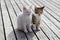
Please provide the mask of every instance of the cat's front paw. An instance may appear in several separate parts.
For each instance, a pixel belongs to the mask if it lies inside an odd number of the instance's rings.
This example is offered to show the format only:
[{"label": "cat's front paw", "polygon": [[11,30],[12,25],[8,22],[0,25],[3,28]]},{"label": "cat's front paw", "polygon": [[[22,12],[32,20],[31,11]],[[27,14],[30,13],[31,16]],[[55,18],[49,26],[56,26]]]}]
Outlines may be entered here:
[{"label": "cat's front paw", "polygon": [[40,30],[37,26],[36,31],[40,31]]},{"label": "cat's front paw", "polygon": [[36,27],[34,25],[33,30],[36,31]]},{"label": "cat's front paw", "polygon": [[28,29],[28,32],[31,32],[29,33],[33,32],[32,29]]},{"label": "cat's front paw", "polygon": [[23,31],[26,33],[28,33],[28,31],[26,30]]},{"label": "cat's front paw", "polygon": [[40,29],[36,29],[36,31],[40,31]]}]

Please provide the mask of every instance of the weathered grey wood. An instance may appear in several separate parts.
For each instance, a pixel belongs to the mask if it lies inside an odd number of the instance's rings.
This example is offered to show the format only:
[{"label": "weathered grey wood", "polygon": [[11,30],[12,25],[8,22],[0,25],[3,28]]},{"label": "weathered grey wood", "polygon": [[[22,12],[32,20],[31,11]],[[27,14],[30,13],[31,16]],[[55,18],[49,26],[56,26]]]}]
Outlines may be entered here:
[{"label": "weathered grey wood", "polygon": [[[0,40],[5,40],[4,35],[3,25],[2,18],[2,14],[1,16],[2,11],[0,9]],[[1,9],[1,5],[0,7]]]},{"label": "weathered grey wood", "polygon": [[10,20],[8,14],[6,7],[4,0],[1,0],[1,4],[3,17],[5,30],[6,35],[6,39],[9,40],[15,40],[15,37],[13,32],[10,36],[13,35],[13,37],[9,37],[10,32],[13,31]]},{"label": "weathered grey wood", "polygon": [[[19,0],[18,1],[17,0],[14,0],[15,3],[16,3],[17,6],[20,11],[23,11],[21,9],[22,7],[21,3],[19,2]],[[16,1],[17,1],[17,2]]]},{"label": "weathered grey wood", "polygon": [[9,1],[11,5],[11,7],[12,5],[18,17],[20,11],[15,2],[13,1],[15,0],[9,0]]},{"label": "weathered grey wood", "polygon": [[43,27],[41,27],[48,36],[50,39],[51,40],[59,40],[55,34],[50,30],[46,24],[44,24],[44,21],[42,26]]},{"label": "weathered grey wood", "polygon": [[48,2],[46,6],[49,5],[49,8],[58,16],[60,16],[60,14],[58,13],[60,13],[59,9],[58,9],[54,6],[49,3]]},{"label": "weathered grey wood", "polygon": [[60,4],[60,0],[51,0],[57,3],[58,4]]},{"label": "weathered grey wood", "polygon": [[[49,1],[51,0],[45,1],[47,0],[40,1],[42,0],[36,1],[38,0],[6,0],[7,8],[4,1],[5,0],[1,0],[1,4],[3,17],[4,25],[6,35],[6,39],[9,40],[18,40],[16,39],[21,40],[28,40],[26,39],[33,40],[38,40],[36,36],[37,35],[38,36],[40,40],[60,40],[60,30],[59,32],[60,28],[60,21],[59,23],[60,19],[60,13],[59,15],[60,11],[59,12],[60,9],[57,8],[56,6],[60,7],[59,5],[56,5],[59,4],[60,1],[58,0],[57,1],[55,0]],[[18,31],[17,28],[17,24],[16,20],[17,22],[17,17],[21,11],[20,9],[22,9],[22,4],[23,4],[27,6],[32,5],[41,6],[45,5],[46,6],[44,10],[44,12],[42,16],[42,22],[43,20],[41,27],[40,26],[40,31],[36,33],[36,35],[33,33],[28,33],[26,34],[21,31]],[[4,34],[3,27],[2,18],[0,15],[0,27],[1,25],[0,30],[0,40],[4,40]],[[56,2],[58,4],[55,4],[53,3]],[[1,11],[0,14],[1,16]],[[54,1],[55,2],[53,2],[53,1]],[[50,4],[50,2],[51,2],[51,3]],[[42,3],[43,3],[43,4],[42,5]],[[27,36],[27,37],[26,38],[26,36]]]},{"label": "weathered grey wood", "polygon": [[53,5],[57,8],[60,9],[60,6],[58,5],[56,5],[56,4],[49,0],[46,1]]},{"label": "weathered grey wood", "polygon": [[[49,8],[52,8],[52,10],[50,9],[51,11],[54,12],[57,16],[60,16],[58,15],[60,12],[59,12],[59,9],[58,10],[56,9],[56,7],[54,9],[53,6]],[[53,15],[57,20],[60,22],[60,20],[56,18],[56,17]],[[53,10],[55,9],[55,10],[57,10],[57,11],[55,11],[55,12]],[[44,6],[46,3],[43,3]],[[47,7],[49,9],[48,7],[50,6]],[[41,2],[42,3],[42,2]]]},{"label": "weathered grey wood", "polygon": [[[55,25],[51,25],[54,26],[55,29],[57,30],[59,30]],[[48,15],[47,13],[48,17],[50,16]],[[51,17],[50,15],[51,19],[53,18]],[[56,31],[58,32],[60,31]],[[46,12],[45,11],[45,13],[46,13]],[[57,28],[55,28],[55,27],[56,27]]]},{"label": "weathered grey wood", "polygon": [[10,3],[9,0],[6,0],[7,8],[8,6],[8,11],[9,11],[12,22],[15,28],[17,28],[17,23],[16,25],[17,21],[16,19],[18,18],[16,16]]},{"label": "weathered grey wood", "polygon": [[[51,0],[51,3],[52,2],[59,6],[60,6],[59,1],[58,3],[55,1]],[[50,1],[50,0],[49,0],[49,1]]]},{"label": "weathered grey wood", "polygon": [[[51,16],[51,17],[49,17],[50,19],[52,20],[52,22],[54,22],[54,24],[58,26],[58,29],[60,29],[60,25],[59,26],[60,22],[59,22]],[[55,16],[56,18],[60,20],[60,17],[57,16],[56,14],[53,13],[52,11],[46,8],[46,10],[48,10],[49,13]],[[51,19],[51,17],[53,18],[53,20]],[[47,14],[46,14],[47,15]],[[53,21],[54,20],[54,21]]]},{"label": "weathered grey wood", "polygon": [[56,15],[60,16],[60,14],[58,13],[60,13],[59,9],[58,9],[54,6],[52,5],[48,2],[43,0],[44,5],[48,6],[46,7],[52,10],[52,13],[53,11]]},{"label": "weathered grey wood", "polygon": [[[60,38],[59,34],[60,36],[59,31],[48,19],[44,16],[45,19],[43,19],[45,22],[49,27],[49,28],[57,37],[58,38],[60,39]],[[47,21],[47,22],[46,23],[46,21]]]},{"label": "weathered grey wood", "polygon": [[[20,15],[21,9],[18,9],[21,8],[22,8],[21,3],[17,3],[20,5],[17,6],[18,5],[14,2],[18,1],[17,2],[20,0],[16,1],[18,0],[14,1],[16,0],[10,0],[17,14],[17,16]],[[19,8],[17,7],[19,6]]]},{"label": "weathered grey wood", "polygon": [[18,0],[14,0],[17,6],[18,6],[21,12],[23,8],[21,7],[23,7],[21,2],[19,1],[21,0],[16,1]]}]

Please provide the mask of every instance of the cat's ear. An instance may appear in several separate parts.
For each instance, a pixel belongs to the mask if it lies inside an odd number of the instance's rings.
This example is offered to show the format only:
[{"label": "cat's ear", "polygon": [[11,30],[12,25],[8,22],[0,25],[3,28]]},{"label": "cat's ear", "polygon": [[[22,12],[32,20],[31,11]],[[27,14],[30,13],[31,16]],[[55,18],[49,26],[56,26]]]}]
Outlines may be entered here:
[{"label": "cat's ear", "polygon": [[23,10],[26,10],[26,8],[24,4],[23,6]]},{"label": "cat's ear", "polygon": [[44,6],[39,9],[44,9],[46,7]]},{"label": "cat's ear", "polygon": [[31,4],[30,9],[32,9],[32,5]]}]

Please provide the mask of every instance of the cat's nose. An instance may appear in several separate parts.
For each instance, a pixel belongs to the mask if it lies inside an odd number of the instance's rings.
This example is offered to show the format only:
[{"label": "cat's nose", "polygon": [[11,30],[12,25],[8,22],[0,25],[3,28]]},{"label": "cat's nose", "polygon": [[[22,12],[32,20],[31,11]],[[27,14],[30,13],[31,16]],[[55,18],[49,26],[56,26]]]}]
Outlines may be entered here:
[{"label": "cat's nose", "polygon": [[42,14],[37,14],[40,16]]}]

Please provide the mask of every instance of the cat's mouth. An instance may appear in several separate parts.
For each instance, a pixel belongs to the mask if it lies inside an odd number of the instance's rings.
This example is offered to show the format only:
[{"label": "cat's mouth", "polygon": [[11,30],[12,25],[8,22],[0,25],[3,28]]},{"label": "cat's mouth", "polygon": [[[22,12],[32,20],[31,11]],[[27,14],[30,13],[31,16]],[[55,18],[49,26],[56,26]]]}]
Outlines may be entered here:
[{"label": "cat's mouth", "polygon": [[37,14],[40,16],[41,14],[42,13]]},{"label": "cat's mouth", "polygon": [[37,14],[40,16],[42,14]]}]

